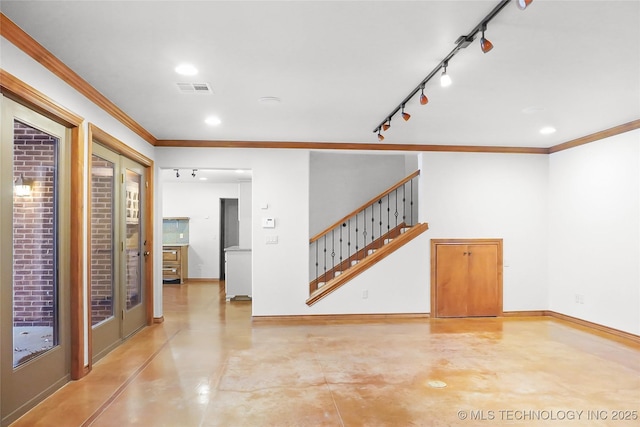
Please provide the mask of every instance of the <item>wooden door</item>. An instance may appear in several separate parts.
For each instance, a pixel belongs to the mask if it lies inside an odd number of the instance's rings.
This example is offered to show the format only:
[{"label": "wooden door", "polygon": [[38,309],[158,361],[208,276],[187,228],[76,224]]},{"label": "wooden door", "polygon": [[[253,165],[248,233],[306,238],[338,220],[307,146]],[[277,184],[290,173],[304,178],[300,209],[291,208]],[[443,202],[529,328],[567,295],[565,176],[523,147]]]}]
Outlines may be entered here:
[{"label": "wooden door", "polygon": [[436,273],[437,317],[465,317],[467,313],[468,285],[468,268],[466,256],[466,245],[439,245],[437,248],[437,264]]},{"label": "wooden door", "polygon": [[502,239],[477,239],[475,240],[432,240],[431,254],[432,272],[431,311],[434,317],[461,317],[484,316],[498,316],[502,314]]},{"label": "wooden door", "polygon": [[466,245],[466,259],[468,267],[467,308],[466,316],[497,316],[500,314],[498,288],[498,262],[497,245],[487,244]]}]

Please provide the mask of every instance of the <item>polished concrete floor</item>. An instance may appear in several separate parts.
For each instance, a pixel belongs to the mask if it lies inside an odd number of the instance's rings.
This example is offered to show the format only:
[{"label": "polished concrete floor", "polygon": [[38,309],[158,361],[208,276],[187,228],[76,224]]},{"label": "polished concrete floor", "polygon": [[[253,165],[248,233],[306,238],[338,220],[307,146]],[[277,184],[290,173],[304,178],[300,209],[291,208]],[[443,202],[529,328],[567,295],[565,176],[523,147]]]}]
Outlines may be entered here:
[{"label": "polished concrete floor", "polygon": [[96,364],[92,372],[82,380],[70,383],[12,425],[17,426],[176,426],[479,426],[502,425],[529,426],[640,426],[640,346],[549,318],[379,320],[373,321],[251,322],[251,302],[225,302],[216,283],[164,287],[165,322],[144,329]]}]

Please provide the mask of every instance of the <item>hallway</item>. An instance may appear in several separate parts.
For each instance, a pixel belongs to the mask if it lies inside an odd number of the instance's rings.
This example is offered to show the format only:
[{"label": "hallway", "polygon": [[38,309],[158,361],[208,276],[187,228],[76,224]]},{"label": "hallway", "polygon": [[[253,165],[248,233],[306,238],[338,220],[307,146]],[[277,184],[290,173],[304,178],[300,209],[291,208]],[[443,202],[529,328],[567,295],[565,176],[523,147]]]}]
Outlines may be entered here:
[{"label": "hallway", "polygon": [[454,426],[499,425],[543,426],[637,426],[640,408],[640,345],[546,318],[503,318],[342,321],[251,321],[251,302],[226,303],[216,282],[164,287],[164,323],[146,328],[97,363],[91,373],[82,380],[71,382],[11,426],[57,426],[174,426]]}]

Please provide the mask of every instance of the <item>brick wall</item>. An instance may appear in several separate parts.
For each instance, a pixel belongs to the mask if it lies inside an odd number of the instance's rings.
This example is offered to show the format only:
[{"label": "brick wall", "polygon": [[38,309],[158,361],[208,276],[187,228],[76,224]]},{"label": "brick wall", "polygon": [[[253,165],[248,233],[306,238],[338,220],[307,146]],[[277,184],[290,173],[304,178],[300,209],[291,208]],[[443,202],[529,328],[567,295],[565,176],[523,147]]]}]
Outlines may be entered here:
[{"label": "brick wall", "polygon": [[91,210],[91,306],[92,326],[113,316],[113,305],[114,261],[113,234],[114,228],[113,224],[114,216],[113,196],[114,184],[114,164],[94,155],[92,157]]},{"label": "brick wall", "polygon": [[54,327],[57,305],[55,266],[56,232],[56,172],[58,139],[15,120],[14,133],[14,179],[22,174],[25,179],[33,180],[32,196],[18,197],[14,195],[13,208],[13,279],[14,301],[14,326],[43,326]]}]

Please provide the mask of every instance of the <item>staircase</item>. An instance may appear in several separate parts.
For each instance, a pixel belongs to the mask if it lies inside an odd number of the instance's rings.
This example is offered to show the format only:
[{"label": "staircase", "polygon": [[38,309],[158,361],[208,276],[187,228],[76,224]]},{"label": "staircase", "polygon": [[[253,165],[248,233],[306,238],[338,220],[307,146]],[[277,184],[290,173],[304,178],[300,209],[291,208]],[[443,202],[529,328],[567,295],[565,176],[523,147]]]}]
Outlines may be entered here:
[{"label": "staircase", "polygon": [[418,192],[417,179],[420,172],[416,171],[332,225],[310,239],[310,276],[313,278],[309,284],[309,297],[305,303],[310,306],[345,284],[428,229],[428,225],[417,223],[417,198]]}]

